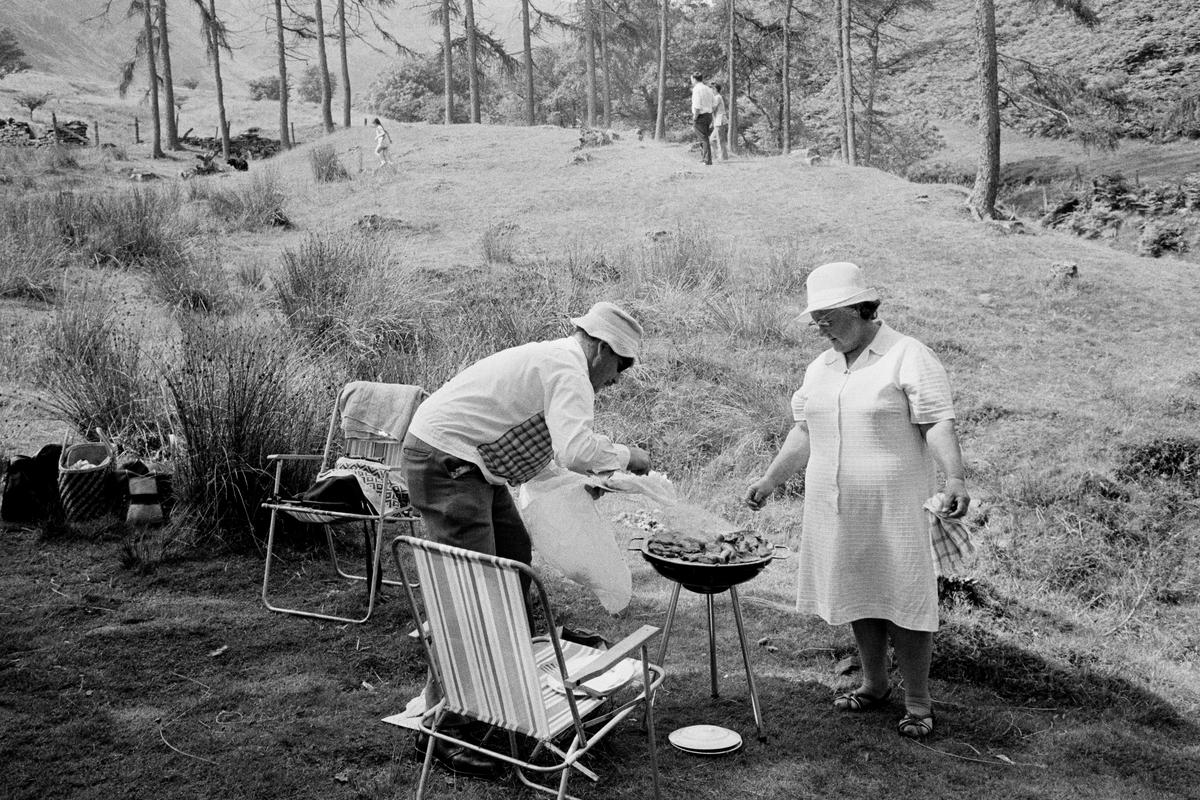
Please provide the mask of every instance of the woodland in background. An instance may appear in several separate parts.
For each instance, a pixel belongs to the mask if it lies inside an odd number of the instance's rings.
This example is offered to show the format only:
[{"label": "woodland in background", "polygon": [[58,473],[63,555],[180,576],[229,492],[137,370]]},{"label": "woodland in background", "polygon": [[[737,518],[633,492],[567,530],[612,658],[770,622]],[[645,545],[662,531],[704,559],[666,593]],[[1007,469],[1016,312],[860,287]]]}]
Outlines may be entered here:
[{"label": "woodland in background", "polygon": [[[441,45],[433,53],[416,53],[403,46],[389,28],[388,12],[402,8],[400,0],[269,0],[259,10],[276,57],[276,73],[251,82],[251,95],[278,102],[280,143],[290,148],[290,116],[295,97],[316,103],[326,132],[333,130],[335,94],[340,125],[349,127],[352,105],[401,121],[466,122],[636,128],[655,138],[685,139],[690,135],[689,78],[695,70],[724,85],[730,113],[730,148],[736,153],[787,154],[796,146],[902,174],[940,148],[939,119],[966,119],[979,125],[979,165],[970,206],[983,219],[995,215],[1001,126],[1108,149],[1126,138],[1200,137],[1200,5],[1186,0],[891,0],[578,0],[559,15],[520,0],[521,41],[509,43],[477,21],[476,0],[429,0],[429,21],[441,29]],[[202,48],[208,55],[224,120],[221,59],[237,55],[219,0],[109,0],[103,16],[123,14],[143,24],[118,82],[125,92],[144,71],[152,113],[153,154],[178,148],[171,47]],[[351,87],[347,43],[355,37],[380,41],[396,53],[396,64],[365,87]],[[171,14],[200,14],[202,41],[170,41]],[[228,156],[228,124],[221,122],[223,148]]]}]

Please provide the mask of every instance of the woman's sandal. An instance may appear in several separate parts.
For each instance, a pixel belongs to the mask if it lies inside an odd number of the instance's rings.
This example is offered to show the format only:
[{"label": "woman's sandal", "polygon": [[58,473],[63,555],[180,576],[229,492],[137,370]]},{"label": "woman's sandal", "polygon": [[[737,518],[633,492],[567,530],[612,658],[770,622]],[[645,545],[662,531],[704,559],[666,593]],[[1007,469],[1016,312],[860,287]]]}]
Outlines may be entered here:
[{"label": "woman's sandal", "polygon": [[897,729],[899,734],[903,737],[918,741],[923,741],[933,734],[934,728],[934,717],[933,713],[923,716],[918,716],[907,712],[899,721]]},{"label": "woman's sandal", "polygon": [[873,696],[856,691],[842,694],[835,698],[832,705],[836,710],[846,712],[865,712],[881,708],[887,704],[891,695],[891,686],[881,696]]}]

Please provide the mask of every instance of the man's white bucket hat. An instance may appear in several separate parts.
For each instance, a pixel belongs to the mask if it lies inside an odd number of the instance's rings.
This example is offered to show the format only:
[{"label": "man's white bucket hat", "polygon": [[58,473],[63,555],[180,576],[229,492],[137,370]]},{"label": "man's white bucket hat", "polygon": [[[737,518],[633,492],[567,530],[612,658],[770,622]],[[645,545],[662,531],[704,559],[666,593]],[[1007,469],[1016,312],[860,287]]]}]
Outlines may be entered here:
[{"label": "man's white bucket hat", "polygon": [[807,297],[807,305],[800,319],[811,319],[810,312],[838,308],[862,302],[876,301],[880,299],[878,291],[873,287],[867,287],[861,268],[851,262],[832,262],[818,267],[809,274],[806,281]]},{"label": "man's white bucket hat", "polygon": [[618,356],[637,359],[643,335],[643,328],[628,312],[611,302],[601,301],[593,305],[585,315],[570,320],[573,324],[593,337],[605,342]]}]

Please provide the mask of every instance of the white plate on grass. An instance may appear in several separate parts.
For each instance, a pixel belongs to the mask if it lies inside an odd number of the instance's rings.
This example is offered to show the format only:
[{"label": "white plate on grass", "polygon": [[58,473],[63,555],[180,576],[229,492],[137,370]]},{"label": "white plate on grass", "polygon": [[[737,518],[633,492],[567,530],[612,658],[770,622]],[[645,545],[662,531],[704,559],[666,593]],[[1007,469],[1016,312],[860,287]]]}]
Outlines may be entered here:
[{"label": "white plate on grass", "polygon": [[[640,669],[635,661],[627,659],[619,662],[606,672],[587,681],[582,685],[599,694],[606,694],[622,686],[632,680]],[[566,690],[561,680],[554,662],[549,662],[550,667],[546,669],[550,686],[557,691],[565,694]],[[569,674],[582,672],[589,658],[581,661],[574,659],[567,659],[567,669]],[[576,695],[587,695],[580,689],[576,689]]]},{"label": "white plate on grass", "polygon": [[675,746],[677,750],[688,754],[702,756],[718,756],[733,753],[743,748],[740,742],[725,749],[715,750],[696,750]]},{"label": "white plate on grass", "polygon": [[668,738],[672,745],[679,749],[693,754],[714,755],[732,752],[740,748],[742,744],[742,738],[737,732],[723,727],[703,724],[684,727],[671,732]]}]

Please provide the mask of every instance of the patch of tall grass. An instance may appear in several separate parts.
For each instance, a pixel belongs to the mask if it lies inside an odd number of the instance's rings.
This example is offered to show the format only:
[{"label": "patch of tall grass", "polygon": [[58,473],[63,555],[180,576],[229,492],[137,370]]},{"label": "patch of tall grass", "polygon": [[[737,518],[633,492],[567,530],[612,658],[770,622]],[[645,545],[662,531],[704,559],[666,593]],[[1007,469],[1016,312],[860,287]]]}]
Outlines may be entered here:
[{"label": "patch of tall grass", "polygon": [[202,200],[227,229],[251,231],[274,227],[291,228],[292,224],[285,211],[286,193],[278,175],[273,169],[267,168],[252,172],[248,179],[232,181],[198,180],[187,182],[187,200]]},{"label": "patch of tall grass", "polygon": [[157,382],[143,354],[138,321],[121,312],[114,301],[101,291],[86,286],[68,294],[58,305],[44,332],[44,343],[37,366],[38,381],[46,390],[46,406],[82,434],[101,427],[109,436],[131,440],[144,440],[148,429],[156,427],[162,418]]},{"label": "patch of tall grass", "polygon": [[336,151],[332,146],[327,144],[314,146],[308,153],[308,160],[315,180],[319,183],[342,181],[350,179],[350,174],[338,158]]},{"label": "patch of tall grass", "polygon": [[0,297],[24,298],[47,301],[54,297],[70,259],[69,249],[58,235],[52,219],[48,218],[39,204],[26,197],[4,193],[0,198],[0,267]]},{"label": "patch of tall grass", "polygon": [[506,264],[512,264],[516,262],[516,250],[515,241],[517,237],[517,226],[510,222],[502,222],[489,225],[481,236],[481,249],[485,263]]},{"label": "patch of tall grass", "polygon": [[1131,609],[1156,598],[1200,597],[1200,580],[1188,566],[1200,558],[1200,538],[1195,532],[1200,521],[1200,495],[1193,481],[1174,474],[1129,473],[1127,467],[1112,474],[1090,472],[1072,473],[1018,472],[1002,479],[988,522],[992,555],[1000,572],[1055,593],[1066,593],[1089,607]]},{"label": "patch of tall grass", "polygon": [[795,311],[783,306],[774,298],[757,291],[745,290],[706,300],[705,305],[709,317],[718,329],[726,331],[733,340],[746,344],[764,346],[796,343],[796,333],[799,329]]},{"label": "patch of tall grass", "polygon": [[183,240],[189,228],[179,219],[180,193],[175,186],[162,188],[132,188],[103,193],[86,194],[67,191],[59,192],[49,198],[48,208],[44,210],[53,221],[60,236],[86,259],[100,266],[134,267],[183,257]]},{"label": "patch of tall grass", "polygon": [[146,264],[145,269],[148,284],[152,292],[167,306],[177,311],[225,314],[235,310],[237,304],[217,254],[209,250],[193,248],[179,251],[178,256]]},{"label": "patch of tall grass", "polygon": [[260,504],[272,491],[272,477],[267,456],[274,453],[307,453],[319,448],[329,401],[337,394],[328,374],[313,368],[293,339],[268,322],[242,318],[217,318],[205,315],[181,319],[181,339],[162,372],[168,395],[174,429],[181,433],[183,453],[177,465],[175,485],[183,510],[199,526],[231,547],[251,545]]},{"label": "patch of tall grass", "polygon": [[297,249],[285,249],[274,287],[276,299],[289,328],[316,351],[336,363],[344,364],[348,374],[364,378],[393,379],[401,377],[431,316],[442,307],[438,294],[421,281],[383,237],[360,237],[341,233],[308,235]]},{"label": "patch of tall grass", "polygon": [[7,183],[17,178],[32,177],[45,174],[53,174],[65,169],[74,169],[80,165],[73,149],[60,144],[41,147],[15,146],[0,146],[0,177],[8,178]]},{"label": "patch of tall grass", "polygon": [[636,288],[651,289],[664,286],[690,291],[716,290],[725,288],[729,281],[733,255],[732,248],[711,232],[701,228],[680,227],[676,231],[658,235],[652,242],[631,252],[628,256],[632,268],[625,277],[627,282],[633,282]]}]

